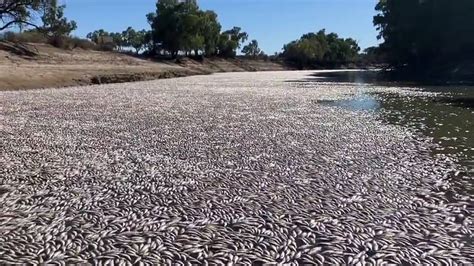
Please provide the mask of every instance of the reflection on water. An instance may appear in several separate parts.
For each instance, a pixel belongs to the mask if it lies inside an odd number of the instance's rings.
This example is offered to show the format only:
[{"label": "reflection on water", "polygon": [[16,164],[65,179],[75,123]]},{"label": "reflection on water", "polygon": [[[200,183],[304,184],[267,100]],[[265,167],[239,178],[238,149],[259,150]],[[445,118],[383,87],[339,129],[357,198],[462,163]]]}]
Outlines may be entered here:
[{"label": "reflection on water", "polygon": [[323,104],[342,107],[352,110],[359,111],[376,111],[380,110],[381,106],[381,102],[376,98],[372,96],[374,95],[365,94],[361,94],[356,97],[348,100],[333,101],[321,102]]},{"label": "reflection on water", "polygon": [[[368,92],[357,95],[353,99],[321,103],[328,105],[343,107],[351,110],[376,112],[384,122],[408,127],[433,139],[440,147],[433,149],[433,154],[455,155],[463,168],[457,175],[461,178],[467,179],[467,186],[461,189],[472,194],[472,178],[474,174],[474,87],[457,88],[453,87],[418,87],[425,91],[437,93],[429,97],[408,95],[401,93],[386,92],[382,90],[375,92]],[[353,72],[348,79],[341,77],[334,79],[334,72],[329,79],[340,81],[352,82],[356,80]],[[357,78],[359,82],[365,78]],[[374,79],[370,79],[371,84]]]}]

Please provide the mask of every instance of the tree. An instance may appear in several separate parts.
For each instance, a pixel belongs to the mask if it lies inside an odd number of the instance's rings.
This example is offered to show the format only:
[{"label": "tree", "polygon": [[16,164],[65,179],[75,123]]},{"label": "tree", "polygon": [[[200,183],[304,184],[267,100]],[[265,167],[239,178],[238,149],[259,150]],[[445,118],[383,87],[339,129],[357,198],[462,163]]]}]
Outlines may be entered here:
[{"label": "tree", "polygon": [[123,44],[123,46],[131,47],[131,41],[136,33],[136,32],[132,27],[128,27],[125,31],[122,31],[122,34],[118,33],[121,37]]},{"label": "tree", "polygon": [[360,56],[363,63],[367,65],[376,64],[381,64],[386,63],[385,55],[383,51],[380,47],[367,47]]},{"label": "tree", "polygon": [[47,35],[51,37],[65,36],[69,36],[71,32],[77,28],[77,25],[75,21],[69,21],[64,17],[64,13],[65,5],[58,5],[56,0],[43,0],[43,14],[41,18],[43,23],[41,30],[43,32]]},{"label": "tree", "polygon": [[29,26],[38,27],[31,21],[32,13],[39,11],[41,7],[44,0],[2,0],[0,3],[0,32],[11,27],[17,25],[21,27],[25,25]]},{"label": "tree", "polygon": [[296,64],[299,68],[303,68],[311,65],[315,62],[320,61],[323,59],[325,52],[322,48],[320,43],[316,42],[313,42],[309,39],[300,39],[302,40],[292,42],[284,46],[283,56],[285,60]]},{"label": "tree", "polygon": [[148,20],[152,19],[151,24],[154,42],[164,49],[170,52],[173,57],[176,57],[183,45],[182,44],[184,32],[184,28],[182,24],[184,15],[192,9],[187,7],[191,4],[189,3],[180,3],[175,0],[159,0],[156,6],[157,7],[156,14],[152,15],[148,14]]},{"label": "tree", "polygon": [[200,30],[202,35],[204,39],[204,51],[207,56],[215,55],[217,52],[217,47],[219,42],[219,38],[221,29],[221,25],[218,21],[218,17],[216,13],[212,11],[200,11],[201,25]]},{"label": "tree", "polygon": [[219,55],[225,57],[235,57],[238,50],[241,46],[248,38],[248,34],[242,31],[241,27],[234,27],[231,29],[223,32],[220,36],[218,47]]},{"label": "tree", "polygon": [[201,12],[198,10],[197,5],[190,5],[182,4],[180,9],[179,22],[181,30],[179,37],[180,37],[180,50],[184,51],[187,54],[194,50],[195,55],[198,55],[200,50],[204,50],[204,37],[201,29],[202,25],[202,21]]},{"label": "tree", "polygon": [[88,33],[86,37],[97,44],[99,43],[99,38],[102,37],[109,37],[110,35],[111,34],[103,29],[100,29],[93,32]]},{"label": "tree", "polygon": [[86,37],[95,43],[99,45],[99,49],[106,51],[112,51],[118,48],[121,49],[123,46],[123,39],[121,33],[110,33],[102,29],[93,32],[87,33]]},{"label": "tree", "polygon": [[421,1],[405,0],[382,0],[376,6],[377,14],[374,18],[374,24],[379,32],[379,38],[384,41],[381,47],[387,55],[387,59],[392,67],[398,70],[406,70],[411,73],[435,73],[434,68],[451,68],[463,61],[474,60],[474,0],[425,0]]},{"label": "tree", "polygon": [[129,46],[134,48],[135,49],[137,54],[143,49],[146,44],[146,39],[147,31],[145,30],[136,31],[132,28],[130,26],[127,30],[122,33],[122,35],[124,42],[125,46]]},{"label": "tree", "polygon": [[256,40],[252,40],[249,44],[243,47],[242,53],[243,53],[247,56],[251,57],[255,57],[259,56],[262,52],[260,48],[259,49],[258,41]]},{"label": "tree", "polygon": [[326,34],[324,29],[316,33],[309,33],[305,34],[298,40],[291,42],[284,46],[282,57],[288,62],[295,64],[298,68],[325,67],[334,67],[348,63],[353,62],[357,59],[360,49],[356,41],[350,38],[345,39],[341,38],[335,33]]},{"label": "tree", "polygon": [[[109,34],[108,33],[108,37],[111,37],[113,42],[118,50],[122,50],[124,46],[127,46],[126,42],[124,38],[123,33],[117,32],[113,32]],[[107,34],[105,35],[101,35],[103,36],[107,36]]]},{"label": "tree", "polygon": [[242,43],[248,39],[248,35],[237,26],[232,29],[221,33],[221,27],[216,13],[212,11],[201,11],[195,1],[191,0],[184,1],[172,0],[159,0],[156,6],[156,12],[147,15],[147,19],[152,29],[150,33],[146,34],[145,39],[146,46],[156,51],[163,51],[175,57],[180,53],[187,55],[193,54],[198,55],[203,54],[207,56],[218,55],[227,57],[231,57],[235,56]]},{"label": "tree", "polygon": [[187,55],[193,53],[197,56],[202,52],[208,55],[216,54],[221,27],[217,19],[217,14],[211,11],[201,11],[195,1],[160,0],[157,4],[157,9],[155,13],[151,13],[147,15],[147,19],[152,29],[151,35],[154,49],[162,49],[169,52],[173,57],[177,56],[180,51]]}]

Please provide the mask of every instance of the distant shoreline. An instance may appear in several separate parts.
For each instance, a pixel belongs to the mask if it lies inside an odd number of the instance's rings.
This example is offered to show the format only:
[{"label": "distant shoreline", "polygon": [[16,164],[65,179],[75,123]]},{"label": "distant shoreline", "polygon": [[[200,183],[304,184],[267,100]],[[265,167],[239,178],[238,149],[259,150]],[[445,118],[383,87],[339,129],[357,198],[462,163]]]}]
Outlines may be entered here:
[{"label": "distant shoreline", "polygon": [[28,55],[19,55],[0,48],[0,91],[22,90],[67,87],[100,84],[131,82],[209,74],[225,72],[268,71],[290,70],[284,64],[268,60],[240,58],[231,59],[213,58],[206,58],[201,61],[185,58],[178,60],[162,60],[152,61],[121,53],[96,51],[79,49],[69,50],[62,50],[46,44],[29,44],[38,54],[34,56]]},{"label": "distant shoreline", "polygon": [[[0,91],[24,90],[78,86],[142,81],[226,72],[295,70],[296,69],[281,62],[260,59],[238,58],[231,59],[215,58],[207,58],[200,60],[195,60],[188,58],[183,58],[176,60],[150,60],[116,52],[104,52],[79,49],[69,50],[59,49],[46,44],[28,44],[39,54],[35,56],[16,54],[0,48]],[[349,68],[358,72],[364,71],[364,73],[353,73],[349,75],[341,75],[337,72],[346,72],[347,68],[334,69],[328,78],[344,79],[348,82],[368,82],[382,85],[417,86],[425,85],[458,86],[474,86],[474,80],[449,80],[445,79],[431,80],[390,76],[380,68],[368,66],[358,66],[354,65]],[[323,69],[305,69],[309,70],[325,70]],[[314,75],[321,76],[321,72]]]}]

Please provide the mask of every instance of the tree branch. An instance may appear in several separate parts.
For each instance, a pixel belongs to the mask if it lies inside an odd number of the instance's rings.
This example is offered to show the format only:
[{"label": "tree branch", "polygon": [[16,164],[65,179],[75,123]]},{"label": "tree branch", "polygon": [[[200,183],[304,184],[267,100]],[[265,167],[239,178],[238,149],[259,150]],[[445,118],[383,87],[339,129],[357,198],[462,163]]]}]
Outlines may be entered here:
[{"label": "tree branch", "polygon": [[2,31],[6,29],[15,24],[25,24],[37,28],[35,29],[39,29],[40,28],[36,25],[32,23],[22,20],[15,19],[17,20],[8,21],[5,25],[1,26],[0,27],[0,31]]}]

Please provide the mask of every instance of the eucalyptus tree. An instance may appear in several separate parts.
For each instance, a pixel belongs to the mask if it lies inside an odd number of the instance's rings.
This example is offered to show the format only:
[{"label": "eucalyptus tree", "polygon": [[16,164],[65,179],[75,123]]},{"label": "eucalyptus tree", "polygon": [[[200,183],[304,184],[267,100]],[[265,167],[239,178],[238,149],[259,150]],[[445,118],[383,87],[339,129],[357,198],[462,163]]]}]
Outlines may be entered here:
[{"label": "eucalyptus tree", "polygon": [[329,33],[328,35],[324,29],[316,33],[309,33],[305,34],[298,40],[293,41],[284,46],[282,55],[285,60],[296,65],[296,66],[300,68],[325,67],[334,67],[353,62],[357,60],[360,48],[355,40],[350,38],[341,38],[335,33]]},{"label": "eucalyptus tree", "polygon": [[[180,52],[190,55],[192,51],[196,55],[203,53],[207,55],[211,55],[216,54],[220,38],[219,37],[221,26],[217,20],[217,14],[212,11],[206,11],[200,10],[195,0],[194,1],[159,0],[156,6],[156,12],[147,15],[147,19],[152,28],[151,37],[154,43],[153,47],[167,51],[175,58]],[[149,33],[146,37],[150,37]]]},{"label": "eucalyptus tree", "polygon": [[103,29],[99,29],[92,32],[88,33],[86,37],[92,41],[98,44],[99,42],[100,37],[110,37],[111,35],[111,34]]},{"label": "eucalyptus tree", "polygon": [[248,34],[239,27],[233,27],[232,29],[222,32],[220,36],[218,47],[219,55],[225,57],[232,57],[236,56],[238,50],[241,46],[248,38]]},{"label": "eucalyptus tree", "polygon": [[474,0],[425,0],[421,1],[405,0],[380,0],[376,6],[377,14],[374,18],[374,24],[380,33],[379,37],[383,42],[380,47],[386,53],[389,63],[396,69],[407,69],[409,73],[424,72],[437,72],[433,69],[449,68],[457,69],[459,63],[474,60]]},{"label": "eucalyptus tree", "polygon": [[142,49],[146,46],[146,42],[147,32],[146,30],[135,31],[132,27],[128,27],[125,31],[122,32],[121,37],[123,41],[121,45],[134,48],[136,53],[139,54]]},{"label": "eucalyptus tree", "polygon": [[260,48],[257,40],[252,40],[249,44],[243,47],[242,52],[244,54],[247,56],[252,57],[256,57],[260,55],[261,55],[262,52]]},{"label": "eucalyptus tree", "polygon": [[221,29],[221,25],[218,21],[218,15],[213,11],[200,11],[201,24],[200,29],[201,34],[204,38],[204,52],[206,56],[211,56],[217,54],[220,34]]},{"label": "eucalyptus tree", "polygon": [[7,29],[14,26],[18,26],[22,27],[25,26],[29,26],[38,27],[33,21],[33,15],[37,12],[39,12],[45,0],[2,0],[0,3],[0,31]]},{"label": "eucalyptus tree", "polygon": [[43,13],[41,17],[43,24],[40,28],[40,30],[50,37],[52,36],[56,37],[61,36],[69,36],[71,32],[77,29],[77,25],[75,21],[68,21],[64,14],[65,5],[58,5],[57,0],[43,0],[42,7],[41,9]]}]

